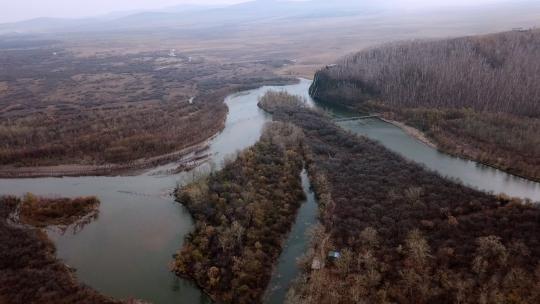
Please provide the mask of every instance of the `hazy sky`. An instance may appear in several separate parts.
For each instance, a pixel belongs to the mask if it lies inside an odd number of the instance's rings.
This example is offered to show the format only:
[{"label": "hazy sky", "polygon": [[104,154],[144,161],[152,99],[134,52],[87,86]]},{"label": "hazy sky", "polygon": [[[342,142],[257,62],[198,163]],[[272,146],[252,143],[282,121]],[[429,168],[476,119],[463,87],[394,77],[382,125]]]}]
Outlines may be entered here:
[{"label": "hazy sky", "polygon": [[[118,11],[123,11],[156,9],[188,3],[195,4],[223,4],[244,2],[248,0],[0,0],[0,23],[10,22],[40,17],[51,17],[74,18],[100,15]],[[394,2],[404,6],[421,6],[439,4],[477,4],[493,2],[499,2],[505,0],[354,0],[359,1]]]},{"label": "hazy sky", "polygon": [[184,4],[222,4],[243,2],[247,0],[201,0],[197,1],[193,0],[0,0],[0,23],[4,23],[9,22],[40,17],[60,17],[65,18],[74,17],[95,16],[117,11],[123,11],[157,9]]}]

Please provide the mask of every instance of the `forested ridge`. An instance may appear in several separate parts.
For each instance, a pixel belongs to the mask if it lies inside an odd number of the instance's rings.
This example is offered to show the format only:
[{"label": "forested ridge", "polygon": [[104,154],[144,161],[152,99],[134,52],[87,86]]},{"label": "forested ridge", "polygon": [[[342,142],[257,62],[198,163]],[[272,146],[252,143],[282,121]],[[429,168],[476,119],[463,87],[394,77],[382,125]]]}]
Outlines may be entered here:
[{"label": "forested ridge", "polygon": [[226,164],[223,169],[177,190],[176,196],[178,201],[186,206],[195,219],[195,230],[187,236],[184,246],[175,256],[174,271],[178,274],[192,279],[218,303],[260,303],[264,292],[269,282],[274,263],[281,253],[282,245],[295,219],[296,214],[304,195],[301,185],[300,173],[302,169],[301,133],[293,126],[281,123],[273,123],[266,127],[259,142],[239,155],[237,159]]},{"label": "forested ridge", "polygon": [[[78,283],[72,270],[56,257],[56,248],[43,231],[27,225],[22,225],[19,221],[19,214],[25,207],[20,205],[28,204],[29,199],[33,202],[41,202],[45,199],[34,196],[25,198],[23,202],[20,198],[9,196],[0,196],[0,303],[5,304],[97,304],[143,303],[135,301],[122,302],[111,299],[82,284]],[[43,209],[33,209],[42,216],[48,218],[61,218],[48,211],[43,214]],[[60,203],[62,210],[70,210],[64,204]],[[81,198],[76,200],[82,201],[93,200],[89,198]],[[67,202],[69,200],[59,198],[55,201]],[[78,206],[71,210],[79,209]],[[95,201],[89,204],[94,205]]]},{"label": "forested ridge", "polygon": [[388,118],[399,120],[422,130],[438,144],[439,148],[447,152],[483,162],[521,176],[540,179],[540,85],[540,30],[509,32],[480,36],[430,41],[413,41],[393,43],[362,51],[344,58],[336,63],[317,72],[310,93],[313,97],[331,102],[341,103],[365,111],[383,112]]},{"label": "forested ridge", "polygon": [[[313,185],[318,196],[321,210],[321,226],[314,230],[312,249],[307,255],[303,265],[304,273],[289,293],[287,303],[536,303],[540,301],[540,210],[537,205],[500,195],[496,196],[478,191],[442,177],[389,151],[374,141],[345,132],[322,114],[303,107],[294,107],[289,100],[286,106],[279,107],[279,98],[269,98],[260,106],[271,109],[274,119],[295,124],[303,130],[307,164]],[[341,252],[341,258],[332,263],[325,258],[330,250]],[[315,258],[327,264],[320,270],[311,270],[311,263]]]}]

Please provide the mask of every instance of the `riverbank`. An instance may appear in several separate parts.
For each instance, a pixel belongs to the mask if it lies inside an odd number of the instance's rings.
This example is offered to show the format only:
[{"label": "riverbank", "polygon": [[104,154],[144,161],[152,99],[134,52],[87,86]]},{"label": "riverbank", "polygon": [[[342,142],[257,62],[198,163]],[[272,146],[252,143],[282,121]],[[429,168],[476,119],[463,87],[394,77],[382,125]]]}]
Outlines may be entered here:
[{"label": "riverbank", "polygon": [[0,193],[22,196],[27,192],[45,196],[59,194],[72,197],[97,195],[101,202],[99,216],[80,233],[73,234],[70,229],[66,233],[52,229],[46,231],[57,248],[57,256],[77,270],[77,276],[81,281],[104,294],[119,299],[135,297],[157,304],[179,303],[184,304],[210,304],[210,299],[192,281],[177,277],[168,267],[172,254],[179,250],[185,236],[194,230],[194,222],[188,210],[163,193],[167,190],[183,185],[196,176],[212,167],[219,168],[239,152],[250,147],[258,141],[265,124],[271,117],[257,107],[256,100],[268,90],[290,90],[306,93],[307,80],[297,84],[256,88],[226,96],[225,103],[229,109],[224,129],[210,141],[208,150],[203,153],[209,155],[208,161],[192,171],[175,173],[176,164],[167,164],[139,175],[121,176],[101,176],[23,179],[1,179],[0,184]]},{"label": "riverbank", "polygon": [[[416,127],[411,124],[407,119],[398,117],[386,108],[383,111],[377,112],[377,108],[372,108],[372,110],[379,115],[378,120],[379,120],[394,126],[404,131],[408,135],[425,145],[439,152],[459,159],[476,163],[483,166],[495,169],[515,178],[523,179],[524,182],[529,182],[540,183],[540,178],[537,178],[524,174],[520,171],[503,165],[499,165],[496,163],[487,161],[478,156],[478,154],[472,155],[465,153],[460,149],[456,149],[450,146],[439,144],[436,137],[431,136],[427,133],[420,130],[420,126]],[[348,107],[351,112],[356,113],[357,111]],[[491,189],[491,191],[497,192],[497,190]],[[364,113],[361,110],[360,113]],[[540,198],[536,198],[537,201]]]},{"label": "riverbank", "polygon": [[200,161],[199,157],[208,149],[208,144],[215,135],[208,139],[181,150],[155,157],[139,159],[129,163],[123,164],[89,165],[83,165],[71,164],[52,166],[26,167],[8,167],[6,166],[0,167],[0,178],[29,178],[52,177],[66,177],[89,176],[115,176],[119,175],[126,176],[131,176],[139,174],[146,169],[172,162],[178,162],[179,167],[185,166],[194,161]]},{"label": "riverbank", "polygon": [[[540,261],[540,248],[537,243],[540,212],[538,206],[503,196],[496,196],[473,189],[443,177],[407,160],[369,139],[352,135],[333,124],[329,118],[306,108],[274,108],[274,119],[295,124],[305,133],[305,145],[309,150],[308,165],[316,178],[312,179],[320,202],[323,230],[316,234],[313,248],[306,259],[305,272],[289,295],[289,303],[356,303],[360,298],[370,302],[430,303],[444,301],[459,301],[458,294],[475,302],[485,299],[493,303],[496,297],[526,303],[534,303],[538,296],[537,287],[540,280],[535,271]],[[517,280],[519,285],[505,284],[509,280]],[[526,251],[516,250],[517,242]],[[517,277],[514,269],[524,269]],[[505,262],[496,262],[501,257]]]},{"label": "riverbank", "polygon": [[282,252],[272,273],[272,278],[269,283],[263,299],[263,303],[268,304],[283,304],[285,300],[288,289],[303,270],[300,264],[305,253],[309,250],[311,238],[310,237],[312,229],[318,223],[318,202],[313,191],[312,185],[305,167],[301,174],[302,180],[302,187],[306,198],[299,209],[294,223],[284,243]]},{"label": "riverbank", "polygon": [[[146,157],[122,163],[113,163],[97,165],[71,164],[65,164],[49,166],[30,166],[26,167],[8,166],[0,166],[0,178],[28,178],[51,177],[103,176],[132,176],[140,174],[148,169],[172,162],[178,162],[177,169],[171,171],[170,173],[186,171],[193,168],[193,164],[204,162],[208,155],[204,155],[211,141],[224,130],[227,117],[228,109],[223,114],[216,117],[212,117],[213,122],[219,127],[210,129],[198,128],[206,137],[190,141],[184,144],[182,149],[168,153],[151,157]],[[246,91],[258,88],[262,86],[278,86],[295,84],[300,81],[295,78],[278,78],[278,80],[274,79],[262,79],[255,83],[231,86],[214,93],[213,98],[224,101],[226,97],[238,92]]]},{"label": "riverbank", "polygon": [[509,173],[516,176],[536,182],[540,182],[540,139],[537,131],[540,127],[540,120],[528,117],[519,117],[505,113],[482,113],[468,109],[454,110],[449,109],[439,110],[418,108],[420,109],[393,109],[391,113],[385,113],[393,120],[397,120],[409,126],[424,130],[427,138],[436,144],[438,150],[451,155],[480,163]]},{"label": "riverbank", "polygon": [[[260,61],[220,60],[214,56],[176,54],[172,57],[161,49],[142,52],[124,50],[120,47],[114,54],[107,52],[94,56],[73,56],[66,43],[59,41],[54,53],[47,51],[48,45],[38,45],[30,49],[17,47],[0,52],[5,68],[0,71],[6,89],[0,92],[0,166],[11,166],[8,173],[20,174],[11,169],[18,167],[45,167],[65,165],[70,168],[55,168],[53,175],[61,175],[65,169],[67,175],[110,174],[111,169],[103,168],[113,164],[123,167],[133,162],[178,151],[208,139],[222,130],[227,114],[227,107],[222,103],[225,97],[235,92],[266,85],[293,83],[294,78],[277,75],[276,70],[287,61],[273,60]],[[72,165],[104,165],[101,167],[73,167]],[[40,172],[38,176],[46,176],[48,172]],[[32,90],[28,90],[28,84],[32,84]]]},{"label": "riverbank", "polygon": [[392,120],[387,118],[379,117],[379,119],[385,122],[393,125],[401,129],[406,133],[421,142],[434,149],[435,149],[439,150],[439,147],[431,140],[430,140],[426,134],[418,129],[411,126],[405,124],[405,123],[394,120]]},{"label": "riverbank", "polygon": [[[27,225],[21,225],[16,214],[19,205],[25,203],[16,197],[0,196],[0,299],[6,303],[63,303],[98,304],[143,304],[144,302],[135,300],[119,301],[102,295],[96,291],[78,282],[73,270],[56,257],[56,249],[54,245],[43,231]],[[87,208],[88,213],[94,208]],[[85,216],[79,213],[77,217]]]},{"label": "riverbank", "polygon": [[181,250],[175,255],[174,272],[181,276],[190,278],[218,303],[261,303],[263,295],[270,280],[273,267],[281,252],[284,241],[290,230],[304,196],[300,175],[303,166],[301,144],[302,135],[292,126],[281,123],[268,124],[259,141],[254,146],[243,152],[234,160],[226,164],[222,170],[178,189],[176,195],[178,202],[185,206],[195,219],[195,231],[189,234]]},{"label": "riverbank", "polygon": [[[540,113],[537,103],[539,77],[535,70],[538,51],[532,47],[540,38],[540,31],[531,30],[526,33],[514,31],[487,35],[428,41],[402,42],[361,51],[343,58],[335,63],[316,72],[313,85],[310,89],[312,97],[338,104],[343,104],[355,109],[385,113],[385,118],[413,127],[424,132],[425,138],[413,131],[412,135],[424,141],[428,140],[435,144],[440,151],[456,156],[478,162],[533,181],[540,181]],[[515,79],[528,79],[527,83]],[[493,58],[497,58],[497,64],[493,64]],[[448,53],[455,54],[450,59]],[[412,72],[410,66],[416,67]]]},{"label": "riverbank", "polygon": [[454,150],[438,146],[434,141],[423,132],[416,128],[408,125],[402,122],[386,118],[380,117],[381,120],[388,123],[393,125],[401,129],[409,135],[428,146],[441,152],[450,155],[471,161],[473,161],[485,166],[489,167],[506,172],[512,175],[531,181],[535,182],[540,183],[540,178],[531,176],[524,175],[518,170],[514,170],[503,166],[488,162],[482,161],[465,153],[458,153]]}]

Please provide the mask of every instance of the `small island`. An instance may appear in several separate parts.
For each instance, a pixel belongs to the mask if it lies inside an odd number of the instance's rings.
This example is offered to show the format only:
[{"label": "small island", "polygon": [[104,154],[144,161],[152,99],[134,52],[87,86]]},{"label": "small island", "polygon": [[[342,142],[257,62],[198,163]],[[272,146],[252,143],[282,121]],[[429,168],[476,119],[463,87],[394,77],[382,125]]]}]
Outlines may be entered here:
[{"label": "small island", "polygon": [[88,197],[66,198],[60,197],[52,198],[37,196],[30,193],[25,195],[20,204],[20,222],[37,227],[44,227],[52,225],[63,226],[69,226],[87,217],[92,217],[97,216],[100,203],[99,199],[94,196]]},{"label": "small island", "polygon": [[192,279],[218,303],[229,303],[244,304],[261,303],[263,294],[270,280],[273,267],[282,250],[282,244],[290,230],[304,196],[300,175],[303,165],[303,155],[301,147],[302,134],[296,127],[283,123],[273,123],[267,125],[259,142],[252,147],[238,155],[237,159],[226,164],[223,169],[177,190],[176,196],[178,201],[188,209],[195,219],[195,231],[188,235],[183,247],[176,255],[173,269],[179,275]]},{"label": "small island", "polygon": [[56,257],[56,248],[43,230],[39,229],[51,225],[73,225],[90,214],[96,213],[100,202],[96,197],[66,198],[47,198],[28,194],[21,198],[13,196],[0,196],[0,303],[23,303],[66,304],[70,303],[85,304],[129,304],[142,303],[135,300],[123,301],[118,301],[100,294],[96,291],[78,282],[73,269],[68,266]]}]

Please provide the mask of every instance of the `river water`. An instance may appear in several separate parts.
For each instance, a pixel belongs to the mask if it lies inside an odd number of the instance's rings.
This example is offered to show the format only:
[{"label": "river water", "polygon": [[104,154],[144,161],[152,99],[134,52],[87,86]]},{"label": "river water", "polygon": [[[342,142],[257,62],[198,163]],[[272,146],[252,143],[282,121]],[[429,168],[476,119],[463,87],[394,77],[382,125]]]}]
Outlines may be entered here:
[{"label": "river water", "polygon": [[293,226],[284,244],[283,250],[275,268],[264,299],[264,302],[268,304],[281,304],[284,302],[288,288],[300,272],[300,270],[297,264],[299,258],[301,258],[309,248],[309,238],[307,234],[310,228],[317,223],[318,205],[315,195],[311,188],[311,184],[305,169],[301,172],[302,187],[306,197],[298,212],[296,221]]},{"label": "river water", "polygon": [[[174,168],[176,164],[172,163],[149,171],[138,176],[42,178],[28,179],[0,179],[0,194],[22,195],[28,191],[39,195],[78,196],[97,195],[101,201],[100,212],[97,220],[89,224],[76,234],[69,230],[64,233],[56,230],[48,230],[49,237],[56,243],[58,257],[76,269],[79,280],[107,295],[123,299],[132,297],[149,301],[156,304],[178,303],[183,304],[209,303],[208,298],[189,282],[176,276],[169,271],[168,265],[172,260],[172,256],[181,246],[185,235],[191,231],[193,223],[189,213],[180,204],[176,203],[170,194],[177,184],[189,181],[191,173],[168,175],[159,173],[169,169]],[[225,157],[252,145],[259,139],[263,125],[272,118],[257,107],[257,101],[266,91],[277,87],[265,87],[231,95],[225,100],[229,108],[225,129],[211,141],[209,150],[213,162],[219,167]]]},{"label": "river water", "polygon": [[[189,282],[171,274],[167,266],[172,260],[172,254],[181,247],[184,237],[192,229],[193,223],[187,211],[173,200],[170,193],[177,184],[188,182],[192,173],[168,175],[159,173],[176,166],[172,163],[149,171],[138,176],[122,177],[84,177],[17,179],[0,179],[0,194],[10,194],[21,195],[27,192],[43,195],[73,196],[96,195],[101,201],[99,218],[77,233],[70,231],[63,233],[53,230],[47,232],[56,245],[59,257],[69,265],[77,269],[77,275],[80,280],[107,295],[123,299],[131,297],[150,301],[157,304],[174,303],[186,304],[209,303],[208,298]],[[443,175],[460,180],[466,184],[483,190],[540,200],[540,185],[473,162],[449,156],[430,148],[414,139],[398,128],[376,119],[340,123],[345,129],[377,140],[390,149]],[[280,87],[265,87],[231,95],[226,100],[229,110],[225,129],[210,142],[211,160],[219,167],[225,157],[252,145],[259,139],[263,125],[272,118],[257,107],[257,99],[270,89],[287,91],[292,94],[304,96],[309,105],[324,108],[337,117],[356,115],[342,108],[316,103],[308,97],[309,80],[302,79],[298,84]],[[287,264],[298,256],[299,248],[306,248],[305,229],[294,229],[289,238],[288,243],[276,268],[278,272],[272,280],[273,286],[280,286],[277,297],[283,297],[287,284],[294,275]],[[308,220],[301,209],[295,226]],[[314,217],[313,213],[308,213],[308,217]]]}]

